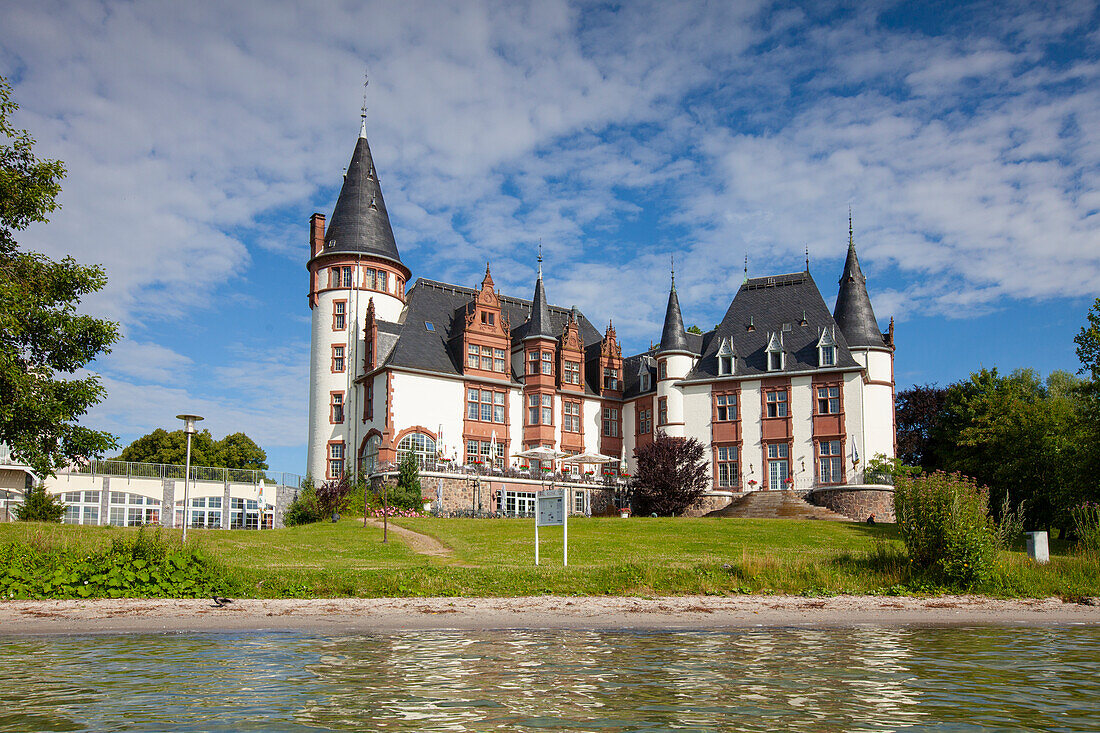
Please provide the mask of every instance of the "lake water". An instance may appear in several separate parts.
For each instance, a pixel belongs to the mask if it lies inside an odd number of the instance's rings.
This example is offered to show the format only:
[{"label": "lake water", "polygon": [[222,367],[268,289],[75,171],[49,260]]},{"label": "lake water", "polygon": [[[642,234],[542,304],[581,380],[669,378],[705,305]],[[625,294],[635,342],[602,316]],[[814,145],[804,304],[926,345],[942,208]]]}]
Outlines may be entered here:
[{"label": "lake water", "polygon": [[1100,728],[1100,628],[906,628],[862,627],[842,629],[764,629],[723,632],[444,631],[337,637],[292,633],[203,634],[0,638],[0,730],[198,730],[577,731],[740,730],[875,731],[920,729],[955,730],[991,729],[1094,730]]}]

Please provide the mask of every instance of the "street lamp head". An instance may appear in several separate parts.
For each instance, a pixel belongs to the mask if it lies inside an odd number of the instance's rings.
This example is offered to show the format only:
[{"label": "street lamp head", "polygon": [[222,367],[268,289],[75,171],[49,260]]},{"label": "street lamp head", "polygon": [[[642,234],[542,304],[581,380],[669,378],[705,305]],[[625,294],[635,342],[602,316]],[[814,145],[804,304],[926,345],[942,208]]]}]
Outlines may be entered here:
[{"label": "street lamp head", "polygon": [[185,423],[184,433],[188,434],[195,434],[197,431],[195,427],[195,423],[204,419],[202,416],[187,414],[181,414],[176,416],[179,419],[183,420]]}]

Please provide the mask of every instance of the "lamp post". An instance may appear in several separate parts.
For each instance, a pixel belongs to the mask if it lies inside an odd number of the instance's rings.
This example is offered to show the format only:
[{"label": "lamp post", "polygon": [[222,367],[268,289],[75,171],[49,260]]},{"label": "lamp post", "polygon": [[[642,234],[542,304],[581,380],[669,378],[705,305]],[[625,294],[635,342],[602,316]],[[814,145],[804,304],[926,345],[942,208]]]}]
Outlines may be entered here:
[{"label": "lamp post", "polygon": [[185,479],[184,496],[182,541],[186,543],[189,515],[189,496],[190,474],[191,450],[192,437],[197,431],[195,427],[195,423],[204,419],[203,417],[197,415],[181,414],[176,417],[183,420],[185,424],[184,431],[187,436],[187,443],[185,469]]}]

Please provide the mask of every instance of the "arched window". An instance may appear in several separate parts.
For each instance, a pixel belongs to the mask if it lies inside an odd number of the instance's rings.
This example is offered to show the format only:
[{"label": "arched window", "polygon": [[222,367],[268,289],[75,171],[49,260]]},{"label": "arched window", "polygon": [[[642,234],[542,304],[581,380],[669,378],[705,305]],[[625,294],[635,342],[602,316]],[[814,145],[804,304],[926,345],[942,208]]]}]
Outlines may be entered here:
[{"label": "arched window", "polygon": [[368,474],[372,473],[377,469],[378,463],[378,454],[381,442],[381,436],[375,435],[368,438],[364,451],[361,457],[361,471]]},{"label": "arched window", "polygon": [[398,464],[402,461],[408,453],[413,452],[422,468],[436,460],[436,446],[435,441],[431,436],[421,433],[412,433],[402,438],[398,443],[397,454]]}]

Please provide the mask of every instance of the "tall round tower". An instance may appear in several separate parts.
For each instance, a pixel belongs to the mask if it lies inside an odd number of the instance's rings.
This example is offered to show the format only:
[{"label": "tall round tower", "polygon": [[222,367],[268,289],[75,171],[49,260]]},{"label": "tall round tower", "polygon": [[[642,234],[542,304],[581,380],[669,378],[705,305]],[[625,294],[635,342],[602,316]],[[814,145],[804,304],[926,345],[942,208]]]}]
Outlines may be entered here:
[{"label": "tall round tower", "polygon": [[866,278],[861,270],[855,249],[851,220],[849,218],[849,245],[844,269],[839,282],[839,289],[833,317],[844,336],[853,358],[864,367],[861,398],[860,435],[853,445],[853,454],[847,460],[858,459],[860,469],[875,455],[896,456],[895,443],[896,435],[893,324],[885,339],[878,325],[866,286]]},{"label": "tall round tower", "polygon": [[660,430],[671,437],[685,437],[684,399],[682,390],[675,383],[685,378],[693,367],[695,354],[690,349],[684,327],[673,275],[660,344],[656,354],[658,369],[657,394],[657,422]]},{"label": "tall round tower", "polygon": [[411,273],[400,259],[367,138],[364,119],[328,228],[323,214],[314,214],[310,220],[310,257],[306,266],[309,273],[309,303],[312,313],[308,447],[307,470],[316,481],[337,477],[346,470],[352,470],[357,449],[362,437],[358,416],[363,412],[363,388],[356,384],[355,378],[375,367],[372,359],[375,342],[365,331],[376,321],[398,322],[405,304],[405,287]]}]

